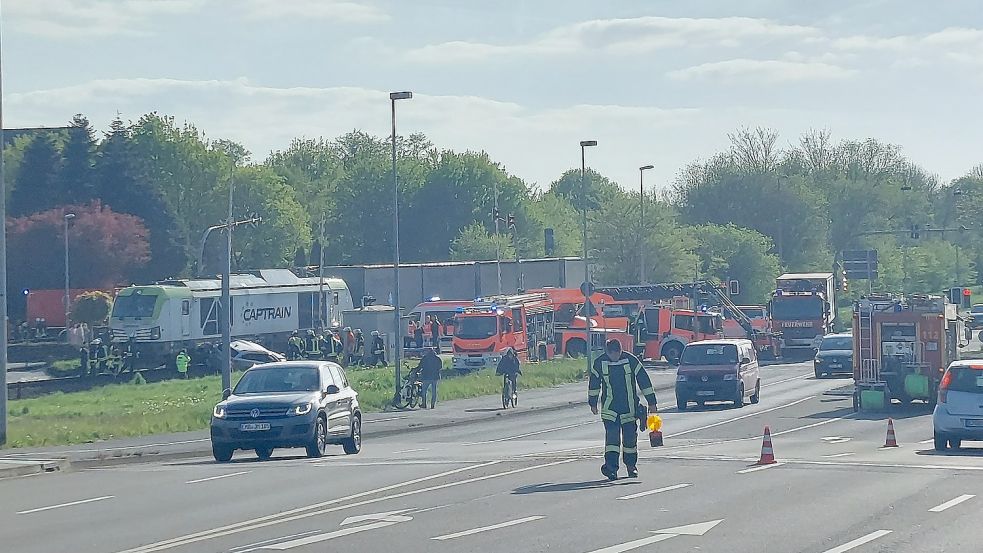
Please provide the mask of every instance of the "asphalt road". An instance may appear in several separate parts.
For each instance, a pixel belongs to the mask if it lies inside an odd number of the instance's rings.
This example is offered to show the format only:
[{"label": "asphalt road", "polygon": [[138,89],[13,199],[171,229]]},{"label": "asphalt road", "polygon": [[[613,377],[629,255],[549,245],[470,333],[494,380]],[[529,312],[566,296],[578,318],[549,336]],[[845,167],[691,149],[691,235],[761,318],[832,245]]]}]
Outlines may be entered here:
[{"label": "asphalt road", "polygon": [[[983,512],[983,448],[938,455],[931,448],[931,419],[925,407],[894,414],[900,448],[884,448],[886,417],[852,413],[848,379],[813,379],[811,364],[765,367],[761,403],[738,410],[723,405],[677,413],[669,393],[661,394],[666,446],[652,449],[640,438],[640,479],[606,482],[599,473],[603,427],[585,406],[461,424],[452,427],[373,438],[368,434],[360,456],[344,456],[339,449],[325,459],[307,460],[294,450],[278,451],[273,461],[261,462],[242,452],[233,463],[220,465],[207,458],[89,468],[81,471],[0,481],[0,542],[6,551],[49,553],[56,551],[121,553],[291,551],[299,553],[333,551],[482,552],[553,551],[595,553],[642,551],[816,552],[977,552],[981,550],[978,522]],[[770,425],[778,464],[756,468],[764,425]]]}]

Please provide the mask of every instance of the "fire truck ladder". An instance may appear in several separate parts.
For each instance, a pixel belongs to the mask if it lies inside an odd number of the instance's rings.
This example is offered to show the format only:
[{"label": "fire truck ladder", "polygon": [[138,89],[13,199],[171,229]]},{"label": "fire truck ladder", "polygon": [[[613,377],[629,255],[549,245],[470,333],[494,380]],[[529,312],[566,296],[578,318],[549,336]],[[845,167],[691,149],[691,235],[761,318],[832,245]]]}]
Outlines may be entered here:
[{"label": "fire truck ladder", "polygon": [[752,320],[734,304],[717,282],[710,280],[702,281],[686,283],[668,283],[645,285],[634,285],[596,288],[597,292],[606,294],[619,301],[643,301],[660,302],[683,296],[693,298],[698,295],[700,300],[704,301],[711,300],[721,305],[726,316],[737,321],[747,334],[748,338],[754,340],[760,332],[753,327]]},{"label": "fire truck ladder", "polygon": [[873,315],[874,305],[869,301],[862,300],[857,304],[858,320],[858,334],[860,370],[860,382],[870,384],[880,382],[880,371],[879,362],[874,348],[873,329]]}]

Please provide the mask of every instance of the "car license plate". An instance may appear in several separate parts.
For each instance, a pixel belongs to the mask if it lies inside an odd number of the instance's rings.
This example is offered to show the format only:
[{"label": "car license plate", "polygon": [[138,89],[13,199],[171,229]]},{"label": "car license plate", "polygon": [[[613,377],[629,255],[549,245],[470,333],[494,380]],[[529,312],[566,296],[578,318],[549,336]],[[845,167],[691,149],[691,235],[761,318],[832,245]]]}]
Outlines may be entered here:
[{"label": "car license plate", "polygon": [[969,427],[983,427],[983,420],[977,419],[979,420],[966,420],[966,426]]},{"label": "car license plate", "polygon": [[710,390],[706,390],[702,391],[697,391],[696,395],[699,396],[712,396],[714,395],[714,391]]},{"label": "car license plate", "polygon": [[842,365],[838,363],[832,363],[828,366],[831,368],[842,368]]},{"label": "car license plate", "polygon": [[263,431],[270,430],[270,423],[242,423],[240,426],[240,431]]}]

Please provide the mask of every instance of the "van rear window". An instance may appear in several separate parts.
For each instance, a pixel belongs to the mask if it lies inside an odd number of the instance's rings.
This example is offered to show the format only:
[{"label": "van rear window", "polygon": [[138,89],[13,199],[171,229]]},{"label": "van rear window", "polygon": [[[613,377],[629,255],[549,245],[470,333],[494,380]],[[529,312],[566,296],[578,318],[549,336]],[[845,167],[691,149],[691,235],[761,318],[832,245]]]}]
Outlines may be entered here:
[{"label": "van rear window", "polygon": [[711,365],[734,364],[738,363],[738,351],[736,346],[732,344],[715,344],[697,345],[691,344],[686,346],[681,357],[681,364],[686,365]]}]

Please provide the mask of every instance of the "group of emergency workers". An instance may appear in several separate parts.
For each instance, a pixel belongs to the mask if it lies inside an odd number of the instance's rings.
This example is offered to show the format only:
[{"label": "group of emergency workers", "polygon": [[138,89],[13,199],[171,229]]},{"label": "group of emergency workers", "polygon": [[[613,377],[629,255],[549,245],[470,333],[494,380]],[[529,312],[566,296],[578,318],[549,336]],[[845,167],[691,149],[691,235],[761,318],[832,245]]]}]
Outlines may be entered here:
[{"label": "group of emergency workers", "polygon": [[338,332],[328,329],[319,334],[310,328],[302,338],[299,331],[292,332],[288,341],[287,356],[288,360],[312,359],[333,361],[345,366],[387,366],[385,343],[379,331],[372,331],[368,351],[361,329],[346,327]]},{"label": "group of emergency workers", "polygon": [[120,374],[128,370],[132,372],[134,370],[132,344],[106,344],[102,338],[96,338],[87,344],[83,344],[79,350],[80,362],[80,377],[92,376],[105,373]]}]

